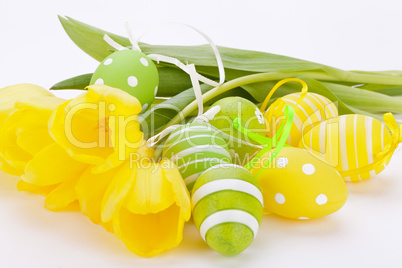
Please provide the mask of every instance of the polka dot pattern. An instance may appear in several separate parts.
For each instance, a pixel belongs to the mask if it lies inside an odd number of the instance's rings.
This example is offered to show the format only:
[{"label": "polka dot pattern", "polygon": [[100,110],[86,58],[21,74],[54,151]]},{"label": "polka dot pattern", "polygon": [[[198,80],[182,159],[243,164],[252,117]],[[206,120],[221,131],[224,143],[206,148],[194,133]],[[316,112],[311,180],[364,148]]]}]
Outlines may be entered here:
[{"label": "polka dot pattern", "polygon": [[110,65],[113,61],[114,60],[110,58],[108,59],[104,62],[104,65]]},{"label": "polka dot pattern", "polygon": [[307,164],[303,165],[302,169],[303,173],[307,175],[311,175],[315,173],[315,169],[314,165],[310,164]]},{"label": "polka dot pattern", "polygon": [[325,194],[321,194],[319,195],[318,195],[316,199],[316,203],[319,205],[323,205],[327,203],[328,201],[328,199],[326,195]]},{"label": "polka dot pattern", "polygon": [[283,168],[287,166],[289,161],[288,158],[284,157],[280,157],[277,161],[277,167],[279,168]]},{"label": "polka dot pattern", "polygon": [[284,204],[286,200],[285,201],[285,196],[283,194],[279,193],[277,193],[274,198],[275,198],[275,201],[279,204]]},{"label": "polka dot pattern", "polygon": [[94,84],[97,85],[103,85],[104,84],[104,80],[101,78],[100,78],[96,80]]},{"label": "polka dot pattern", "polygon": [[129,86],[134,87],[136,87],[138,85],[138,81],[136,77],[134,76],[129,76],[127,80]]},{"label": "polka dot pattern", "polygon": [[148,61],[146,61],[148,60],[142,57],[140,60],[141,64],[145,66],[146,68],[149,64]]},{"label": "polka dot pattern", "polygon": [[[274,213],[289,218],[297,220],[305,220],[319,218],[330,214],[341,208],[345,203],[347,196],[347,189],[344,181],[335,168],[325,163],[308,151],[290,147],[284,147],[274,161],[272,166],[268,168],[264,168],[264,160],[257,162],[251,170],[252,174],[256,176],[263,190],[264,200],[264,210],[269,213]],[[271,152],[267,152],[260,159],[271,156]]]},{"label": "polka dot pattern", "polygon": [[148,107],[148,103],[145,103],[142,107],[142,112],[146,111],[146,110]]}]

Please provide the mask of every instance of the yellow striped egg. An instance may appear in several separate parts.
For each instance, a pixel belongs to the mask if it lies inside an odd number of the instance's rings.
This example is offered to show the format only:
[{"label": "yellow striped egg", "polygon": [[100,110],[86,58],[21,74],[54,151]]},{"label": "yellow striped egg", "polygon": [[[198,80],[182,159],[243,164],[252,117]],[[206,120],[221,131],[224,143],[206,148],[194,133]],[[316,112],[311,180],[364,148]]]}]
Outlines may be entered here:
[{"label": "yellow striped egg", "polygon": [[355,114],[349,114],[327,120],[315,126],[308,132],[304,135],[299,147],[306,149],[315,154],[323,158],[330,164],[337,169],[345,181],[358,181],[367,179],[383,171],[387,164],[389,163],[392,144],[392,136],[386,125],[378,120],[368,116]]},{"label": "yellow striped egg", "polygon": [[308,92],[301,102],[297,104],[302,93],[294,93],[284,96],[272,103],[264,115],[268,122],[267,127],[267,136],[271,138],[277,131],[284,118],[284,109],[285,105],[293,107],[295,112],[294,119],[290,134],[286,143],[289,145],[297,147],[303,135],[316,124],[318,123],[338,116],[338,110],[334,103],[325,97],[315,93]]}]

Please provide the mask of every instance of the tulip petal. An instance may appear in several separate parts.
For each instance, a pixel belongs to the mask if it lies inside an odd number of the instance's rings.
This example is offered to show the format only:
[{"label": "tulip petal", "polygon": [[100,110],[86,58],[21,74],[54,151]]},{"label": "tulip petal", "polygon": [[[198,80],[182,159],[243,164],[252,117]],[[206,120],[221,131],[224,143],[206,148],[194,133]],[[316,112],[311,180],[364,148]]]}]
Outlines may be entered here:
[{"label": "tulip petal", "polygon": [[139,214],[135,214],[124,208],[120,209],[119,212],[114,215],[113,220],[116,235],[124,242],[129,250],[142,257],[152,257],[168,249],[178,246],[182,239],[182,233],[184,224],[184,220],[180,215],[180,208],[175,204],[158,213],[151,213],[143,215]]},{"label": "tulip petal", "polygon": [[[88,120],[79,120],[80,118],[76,115],[80,112],[71,112],[70,117],[66,111],[71,101],[69,101],[57,107],[59,108],[54,112],[49,120],[50,133],[54,140],[74,158],[78,161],[93,165],[99,165],[104,163],[104,155],[106,151],[97,147],[97,144],[91,144],[97,141],[97,135],[90,141],[86,138],[83,140],[83,137],[77,138],[76,134],[81,132],[86,133],[91,124],[88,124]],[[82,126],[86,127],[82,131],[78,131]],[[86,110],[85,106],[79,109]],[[113,150],[109,148],[108,151]],[[68,119],[66,123],[66,118]]]},{"label": "tulip petal", "polygon": [[0,156],[0,169],[4,172],[11,175],[21,176],[23,173],[23,171],[12,166],[7,163],[4,158],[1,157],[1,154]]},{"label": "tulip petal", "polygon": [[17,138],[16,142],[22,149],[33,155],[37,153],[46,146],[54,142],[49,133],[48,126],[48,122],[51,115],[57,108],[60,105],[66,101],[63,99],[52,97],[34,97],[36,98],[24,99],[23,101],[17,102],[15,107],[19,110],[15,113],[20,115],[18,125]]},{"label": "tulip petal", "polygon": [[78,179],[74,178],[72,179],[62,183],[59,185],[47,195],[44,206],[49,210],[54,211],[56,211],[61,210],[65,208],[76,200],[77,200],[77,195],[75,191],[75,185]]},{"label": "tulip petal", "polygon": [[35,97],[46,96],[50,97],[54,95],[44,88],[31,84],[19,84],[10,86],[0,89],[0,127],[10,113],[15,110],[14,106],[16,102],[20,101],[27,98]]},{"label": "tulip petal", "polygon": [[110,222],[112,219],[114,214],[121,206],[125,198],[132,186],[135,178],[137,174],[137,166],[133,165],[131,169],[129,163],[125,163],[114,177],[108,188],[105,193],[102,203],[102,211],[101,216],[103,222]]},{"label": "tulip petal", "polygon": [[91,173],[91,168],[88,168],[82,175],[79,179],[77,184],[75,188],[77,193],[78,198],[80,205],[81,211],[84,215],[88,216],[93,223],[98,224],[102,224],[101,215],[102,200],[106,191],[108,188],[116,172],[114,169],[108,172],[99,174],[95,174]]},{"label": "tulip petal", "polygon": [[131,213],[142,214],[157,213],[166,209],[175,203],[175,196],[173,192],[171,183],[164,177],[162,168],[159,164],[151,163],[146,163],[144,160],[138,168],[136,177],[131,191],[126,199],[125,206]]},{"label": "tulip petal", "polygon": [[107,101],[116,105],[116,111],[119,110],[118,112],[121,113],[138,114],[141,112],[142,108],[141,104],[138,99],[134,97],[126,92],[122,90],[102,85],[92,85],[87,87],[88,91],[88,96],[87,94],[89,100],[94,99],[102,100]]},{"label": "tulip petal", "polygon": [[16,112],[11,113],[8,117],[4,122],[0,130],[0,140],[2,141],[0,144],[0,154],[5,161],[6,162],[20,173],[23,173],[27,162],[32,158],[32,155],[28,153],[18,146],[16,142],[17,138],[16,134],[18,129],[21,128],[20,122],[23,114]]},{"label": "tulip petal", "polygon": [[22,180],[19,180],[17,184],[17,190],[19,191],[32,192],[30,193],[40,194],[46,196],[59,185],[40,186],[33,184],[28,183]]},{"label": "tulip petal", "polygon": [[191,208],[190,195],[185,184],[183,179],[180,173],[175,165],[172,161],[168,160],[164,160],[159,164],[162,166],[164,175],[171,184],[172,189],[174,194],[177,206],[179,206],[182,214],[185,220],[188,221],[191,216]]},{"label": "tulip petal", "polygon": [[23,180],[28,183],[45,186],[46,185],[51,185],[71,180],[80,176],[87,166],[87,165],[76,161],[69,156],[59,145],[55,143],[46,147],[36,155],[34,157],[26,166],[25,173],[22,177]]}]

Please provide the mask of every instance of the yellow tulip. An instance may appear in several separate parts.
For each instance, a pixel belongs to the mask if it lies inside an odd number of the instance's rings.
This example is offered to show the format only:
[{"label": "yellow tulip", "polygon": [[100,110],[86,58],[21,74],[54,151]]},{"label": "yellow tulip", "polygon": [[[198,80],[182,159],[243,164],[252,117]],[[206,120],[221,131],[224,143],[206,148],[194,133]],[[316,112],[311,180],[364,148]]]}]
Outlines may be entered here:
[{"label": "yellow tulip", "polygon": [[191,205],[188,191],[182,178],[176,166],[168,160],[165,160],[160,163],[154,163],[145,161],[141,161],[138,165],[134,165],[130,168],[127,164],[123,166],[108,188],[102,202],[102,219],[105,223],[111,220],[115,233],[126,245],[129,250],[142,257],[151,257],[171,248],[175,247],[181,243],[184,224],[191,217]]},{"label": "yellow tulip", "polygon": [[[47,90],[41,87],[35,85],[29,84],[17,84],[19,85],[10,86],[0,89],[0,132],[8,116],[16,110],[15,105],[18,101],[35,97],[50,97],[55,96]],[[5,155],[0,152],[0,169],[9,174],[14,175],[21,175],[23,171],[21,168],[17,167],[12,163],[11,164],[7,161],[9,156]],[[2,140],[1,144],[6,144],[6,142]]]},{"label": "yellow tulip", "polygon": [[51,137],[48,130],[48,122],[51,115],[65,100],[51,96],[47,97],[35,97],[21,100],[14,105],[13,111],[5,120],[0,131],[0,153],[4,158],[7,164],[14,169],[16,175],[22,175],[22,180],[18,183],[17,188],[22,191],[28,191],[42,194],[46,196],[45,207],[51,210],[58,210],[65,207],[77,199],[74,188],[76,179],[85,169],[89,165],[78,162],[70,157]]},{"label": "yellow tulip", "polygon": [[74,99],[61,105],[52,116],[49,123],[51,134],[58,144],[70,154],[76,160],[87,164],[94,165],[91,172],[98,173],[105,172],[119,165],[128,158],[131,153],[137,151],[143,141],[143,134],[140,130],[140,125],[138,121],[138,115],[141,111],[141,104],[136,98],[121,90],[103,85],[95,85],[87,87],[88,91]]},{"label": "yellow tulip", "polygon": [[189,194],[182,178],[175,165],[171,162],[165,160],[158,164],[151,161],[152,152],[144,145],[140,149],[134,162],[126,161],[118,167],[105,173],[99,174],[93,174],[88,170],[81,177],[77,184],[76,189],[82,212],[89,217],[94,223],[101,224],[108,230],[114,232],[126,245],[129,250],[142,257],[151,257],[176,246],[181,242],[184,224],[191,217],[191,208]]}]

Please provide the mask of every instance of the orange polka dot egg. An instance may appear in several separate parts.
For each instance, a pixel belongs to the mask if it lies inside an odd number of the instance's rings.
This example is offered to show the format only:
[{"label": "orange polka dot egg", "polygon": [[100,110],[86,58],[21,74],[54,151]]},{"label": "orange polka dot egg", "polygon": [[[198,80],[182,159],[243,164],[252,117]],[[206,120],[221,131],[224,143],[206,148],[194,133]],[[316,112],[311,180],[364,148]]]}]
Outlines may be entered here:
[{"label": "orange polka dot egg", "polygon": [[159,78],[158,72],[156,66],[150,58],[141,52],[134,50],[124,49],[113,53],[104,59],[96,69],[90,81],[90,85],[99,84],[104,84],[125,91],[139,100],[142,106],[142,112],[146,111],[150,106],[154,100],[158,90]]},{"label": "orange polka dot egg", "polygon": [[338,172],[331,166],[316,156],[305,150],[291,147],[284,147],[268,166],[264,167],[266,162],[270,157],[273,152],[272,150],[263,155],[254,165],[250,171],[257,179],[262,188],[264,200],[264,209],[266,213],[274,213],[289,218],[302,220],[318,218],[328,215],[340,209],[346,201],[347,197],[347,190],[345,182]]}]

